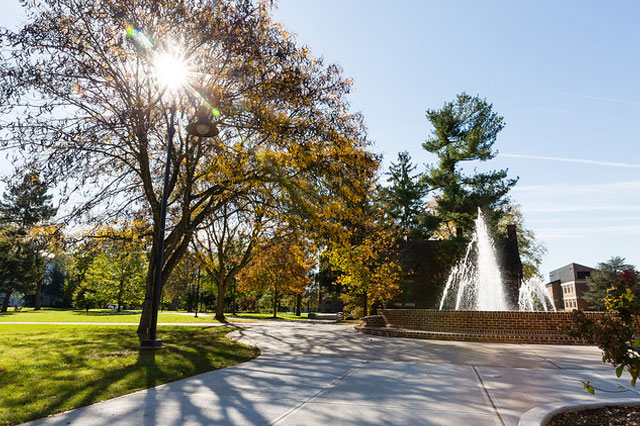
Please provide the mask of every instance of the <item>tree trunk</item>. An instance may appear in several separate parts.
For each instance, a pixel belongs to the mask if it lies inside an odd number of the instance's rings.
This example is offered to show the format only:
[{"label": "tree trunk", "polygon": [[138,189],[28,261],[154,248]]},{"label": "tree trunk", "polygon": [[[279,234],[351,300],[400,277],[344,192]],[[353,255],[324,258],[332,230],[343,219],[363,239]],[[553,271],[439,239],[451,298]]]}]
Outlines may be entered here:
[{"label": "tree trunk", "polygon": [[[138,337],[143,338],[148,337],[148,333],[151,326],[152,318],[153,314],[152,309],[152,304],[154,292],[154,275],[156,259],[157,246],[159,245],[155,236],[149,256],[150,261],[148,267],[145,288],[145,299],[142,306],[142,313],[137,331]],[[184,255],[188,246],[188,241],[183,238],[183,242],[181,242],[178,248],[174,248],[169,257],[165,246],[165,252],[163,270],[161,275],[160,292],[160,298],[158,308],[160,310],[162,303],[161,297],[163,288],[167,281],[169,276],[179,261]],[[154,225],[154,235],[157,235],[157,230]]]},{"label": "tree trunk", "polygon": [[117,301],[118,305],[117,310],[117,312],[121,312],[122,308],[123,295],[124,289],[124,282],[122,278],[121,277],[119,284],[119,291]]},{"label": "tree trunk", "polygon": [[273,317],[274,319],[277,318],[277,288],[278,287],[274,286],[273,305]]},{"label": "tree trunk", "polygon": [[224,315],[225,302],[226,285],[226,281],[222,280],[221,284],[218,285],[218,296],[216,302],[216,313],[215,317],[217,321],[222,322],[227,322],[227,321]]},{"label": "tree trunk", "polygon": [[367,316],[368,314],[368,302],[366,289],[363,293],[363,316]]},{"label": "tree trunk", "polygon": [[296,316],[301,316],[302,295],[301,293],[298,293],[296,297]]},{"label": "tree trunk", "polygon": [[0,308],[0,312],[7,312],[8,307],[10,299],[11,292],[9,291],[7,291],[3,300],[1,310]]},{"label": "tree trunk", "polygon": [[232,301],[231,306],[232,314],[235,315],[236,315],[236,309],[237,311],[236,304],[236,285],[235,282],[232,288]]},{"label": "tree trunk", "polygon": [[42,285],[42,281],[40,280],[37,284],[37,286],[35,296],[35,304],[34,311],[41,310],[41,299]]}]

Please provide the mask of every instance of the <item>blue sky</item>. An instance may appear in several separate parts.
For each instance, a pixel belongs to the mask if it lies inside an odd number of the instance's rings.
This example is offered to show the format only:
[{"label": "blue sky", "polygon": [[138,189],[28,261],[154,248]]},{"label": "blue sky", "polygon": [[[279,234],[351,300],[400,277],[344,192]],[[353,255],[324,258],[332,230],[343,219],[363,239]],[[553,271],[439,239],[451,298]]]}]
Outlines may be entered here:
[{"label": "blue sky", "polygon": [[618,254],[636,265],[640,264],[640,103],[640,34],[637,30],[640,2],[539,1],[420,1],[332,0],[320,1],[280,0],[277,18],[311,47],[313,54],[341,64],[346,75],[356,80],[351,107],[364,113],[370,136],[376,143],[376,150],[384,154],[386,167],[404,149],[422,166],[435,160],[420,146],[430,131],[423,112],[428,108],[438,108],[462,91],[486,98],[507,123],[495,146],[504,155],[484,164],[471,164],[479,169],[508,168],[511,175],[521,177],[511,197],[521,205],[529,228],[533,229],[549,250],[543,265],[543,274],[573,261],[591,266]]},{"label": "blue sky", "polygon": [[[351,99],[352,109],[363,112],[376,151],[383,154],[385,168],[403,150],[408,150],[421,170],[435,159],[420,147],[430,131],[423,112],[428,108],[438,108],[462,91],[486,98],[507,123],[495,146],[502,155],[486,164],[471,164],[468,168],[489,169],[508,168],[511,175],[521,177],[511,197],[521,205],[529,228],[533,229],[549,250],[543,265],[544,273],[573,261],[591,266],[616,254],[627,258],[629,262],[640,265],[640,84],[640,33],[637,29],[640,3],[632,1],[432,1],[326,0],[321,1],[279,0],[276,17],[304,43],[310,46],[313,54],[342,65],[345,75],[355,80],[355,89]],[[2,0],[0,25],[15,28],[20,18],[18,0]]]}]

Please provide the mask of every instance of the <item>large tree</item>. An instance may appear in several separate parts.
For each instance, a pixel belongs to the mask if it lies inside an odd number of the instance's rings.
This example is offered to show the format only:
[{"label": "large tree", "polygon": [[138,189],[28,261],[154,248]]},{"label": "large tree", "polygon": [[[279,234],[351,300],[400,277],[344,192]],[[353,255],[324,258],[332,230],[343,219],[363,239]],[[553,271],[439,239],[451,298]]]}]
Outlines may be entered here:
[{"label": "large tree", "polygon": [[495,212],[499,212],[499,208],[508,202],[508,192],[518,179],[507,179],[507,170],[503,170],[465,174],[461,168],[461,163],[471,161],[487,161],[495,157],[497,153],[493,148],[498,134],[504,127],[503,118],[493,111],[493,106],[483,99],[463,93],[458,95],[455,101],[445,103],[441,109],[428,109],[426,115],[433,128],[430,136],[423,145],[424,149],[438,156],[438,164],[428,171],[427,180],[431,188],[439,193],[437,213],[441,222],[451,221],[455,224],[456,234],[459,238],[471,229],[479,207]]},{"label": "large tree", "polygon": [[[143,312],[137,333],[146,335],[151,322],[151,303],[161,206],[160,196],[170,111],[176,110],[177,129],[169,188],[170,195],[162,271],[163,283],[187,251],[193,235],[206,219],[236,197],[249,194],[265,180],[279,186],[282,202],[297,206],[297,212],[308,216],[301,224],[336,223],[349,201],[363,197],[368,187],[361,184],[374,173],[378,162],[368,151],[361,115],[349,113],[345,97],[352,83],[342,77],[340,68],[311,56],[307,47],[299,47],[282,26],[271,21],[269,2],[245,0],[156,0],[89,2],[70,0],[39,0],[26,3],[28,22],[20,31],[0,30],[0,40],[5,47],[0,64],[0,111],[18,118],[1,126],[13,138],[4,147],[20,147],[25,156],[49,175],[66,184],[67,194],[75,191],[73,215],[103,221],[141,210],[147,213],[153,236]],[[172,95],[156,76],[163,77],[168,67],[156,68],[168,58],[188,65],[187,83]],[[221,132],[217,138],[198,138],[185,133],[184,126],[198,111],[213,116]]]}]

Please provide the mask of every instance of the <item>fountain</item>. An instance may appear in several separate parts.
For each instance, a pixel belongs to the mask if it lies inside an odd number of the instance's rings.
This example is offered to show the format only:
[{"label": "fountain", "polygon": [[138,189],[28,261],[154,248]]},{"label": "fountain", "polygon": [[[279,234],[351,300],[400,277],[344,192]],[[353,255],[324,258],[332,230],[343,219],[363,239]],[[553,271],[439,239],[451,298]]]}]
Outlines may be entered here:
[{"label": "fountain", "polygon": [[[446,308],[456,310],[487,311],[505,311],[510,310],[505,294],[505,286],[498,263],[495,247],[483,213],[479,208],[475,225],[475,229],[472,239],[468,245],[464,256],[453,268],[447,280],[439,306],[440,311]],[[556,310],[553,301],[546,291],[542,283],[532,280],[522,284],[519,289],[518,310],[523,311],[543,311]]]},{"label": "fountain", "polygon": [[[587,344],[586,340],[566,335],[566,330],[574,323],[570,312],[558,312],[542,281],[532,280],[522,283],[519,288],[518,301],[506,285],[497,260],[496,251],[483,214],[479,210],[473,237],[466,249],[464,256],[451,270],[438,309],[378,309],[378,315],[365,317],[362,324],[356,326],[356,331],[377,335],[426,339],[486,342],[554,344]],[[587,312],[587,317],[595,319],[602,317],[603,312]]]}]

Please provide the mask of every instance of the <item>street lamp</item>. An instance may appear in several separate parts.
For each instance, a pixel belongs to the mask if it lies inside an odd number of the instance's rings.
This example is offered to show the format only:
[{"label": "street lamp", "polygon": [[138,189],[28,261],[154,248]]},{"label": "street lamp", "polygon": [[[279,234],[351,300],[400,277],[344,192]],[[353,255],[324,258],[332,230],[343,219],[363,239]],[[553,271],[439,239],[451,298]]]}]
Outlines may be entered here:
[{"label": "street lamp", "polygon": [[[170,108],[170,118],[167,133],[168,143],[161,204],[158,232],[158,241],[154,273],[151,323],[148,333],[149,338],[141,341],[141,349],[156,349],[162,347],[162,341],[157,338],[157,327],[158,313],[162,283],[162,275],[166,213],[169,191],[170,166],[173,148],[173,138],[175,134],[175,123],[176,107],[175,99]],[[158,82],[174,96],[187,82],[189,68],[184,58],[167,52],[155,56],[153,62]],[[201,110],[196,121],[186,126],[187,133],[197,137],[213,137],[219,134],[217,127],[210,121],[208,110],[206,114]]]},{"label": "street lamp", "polygon": [[198,315],[199,302],[200,290],[201,270],[200,265],[199,264],[198,266],[197,283],[196,301],[195,308],[195,316],[197,319]]}]

